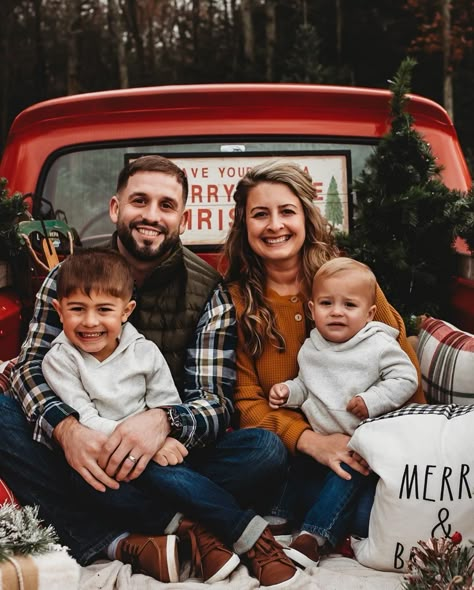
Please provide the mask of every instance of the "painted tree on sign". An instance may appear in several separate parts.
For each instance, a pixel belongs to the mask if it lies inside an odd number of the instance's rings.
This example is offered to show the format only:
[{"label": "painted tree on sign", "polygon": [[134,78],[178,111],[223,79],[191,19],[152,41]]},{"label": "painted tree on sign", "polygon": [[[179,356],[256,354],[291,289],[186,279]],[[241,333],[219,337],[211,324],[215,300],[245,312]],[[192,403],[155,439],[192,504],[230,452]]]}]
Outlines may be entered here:
[{"label": "painted tree on sign", "polygon": [[344,217],[342,205],[339,194],[338,189],[337,183],[333,175],[329,184],[326,200],[325,211],[325,216],[328,221],[335,226],[339,226],[343,224]]}]

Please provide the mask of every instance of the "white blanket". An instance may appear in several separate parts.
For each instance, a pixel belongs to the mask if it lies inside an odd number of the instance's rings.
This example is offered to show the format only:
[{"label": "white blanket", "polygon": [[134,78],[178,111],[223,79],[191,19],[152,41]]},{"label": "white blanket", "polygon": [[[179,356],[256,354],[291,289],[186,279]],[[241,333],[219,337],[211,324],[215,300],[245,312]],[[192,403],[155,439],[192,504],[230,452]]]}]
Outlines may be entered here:
[{"label": "white blanket", "polygon": [[[212,590],[252,590],[260,588],[257,580],[249,575],[246,566],[240,565],[227,580],[213,584],[210,586],[194,578],[189,578],[189,567],[185,565],[181,571],[180,580],[186,580],[178,583],[163,583],[146,576],[137,574],[132,575],[130,566],[117,561],[100,561],[82,569],[80,586],[80,590],[202,590],[212,588]],[[402,577],[398,574],[386,572],[380,572],[364,567],[354,560],[339,556],[331,556],[321,560],[320,566],[300,573],[299,577],[287,586],[293,590],[400,590]]]}]

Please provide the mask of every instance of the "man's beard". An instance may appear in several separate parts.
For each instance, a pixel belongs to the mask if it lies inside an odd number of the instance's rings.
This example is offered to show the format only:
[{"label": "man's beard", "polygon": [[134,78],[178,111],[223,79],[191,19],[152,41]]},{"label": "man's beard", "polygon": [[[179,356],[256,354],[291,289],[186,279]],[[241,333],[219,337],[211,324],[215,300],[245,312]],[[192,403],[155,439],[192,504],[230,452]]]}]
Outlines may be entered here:
[{"label": "man's beard", "polygon": [[143,223],[143,221],[138,222],[133,222],[128,226],[119,222],[117,225],[117,234],[122,244],[131,255],[136,259],[142,261],[150,261],[163,259],[174,249],[180,238],[178,232],[170,233],[168,229],[160,224],[154,223],[146,223],[147,226],[155,228],[162,233],[164,239],[157,248],[146,244],[142,246],[138,245],[133,236],[132,231],[135,226]]}]

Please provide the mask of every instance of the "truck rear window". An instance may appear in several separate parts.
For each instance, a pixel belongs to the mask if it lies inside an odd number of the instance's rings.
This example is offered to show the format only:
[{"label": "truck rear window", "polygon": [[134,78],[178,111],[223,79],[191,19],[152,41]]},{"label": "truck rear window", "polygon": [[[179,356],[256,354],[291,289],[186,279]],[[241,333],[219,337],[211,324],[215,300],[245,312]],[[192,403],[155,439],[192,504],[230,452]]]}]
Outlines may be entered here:
[{"label": "truck rear window", "polygon": [[259,162],[274,159],[285,159],[299,163],[313,178],[316,190],[315,206],[339,229],[349,230],[352,222],[352,204],[351,181],[359,175],[374,147],[366,143],[346,142],[331,143],[320,141],[297,141],[293,138],[279,141],[240,141],[233,138],[229,141],[198,143],[171,143],[167,144],[82,146],[75,151],[70,149],[49,160],[40,189],[40,197],[50,203],[57,215],[64,216],[69,224],[76,229],[84,246],[92,246],[109,238],[115,228],[108,217],[108,203],[115,190],[118,173],[126,161],[144,154],[160,154],[170,158],[186,171],[190,187],[187,206],[190,211],[188,227],[182,237],[185,244],[198,251],[217,249],[223,242],[233,218],[233,194],[236,184],[249,168]]}]

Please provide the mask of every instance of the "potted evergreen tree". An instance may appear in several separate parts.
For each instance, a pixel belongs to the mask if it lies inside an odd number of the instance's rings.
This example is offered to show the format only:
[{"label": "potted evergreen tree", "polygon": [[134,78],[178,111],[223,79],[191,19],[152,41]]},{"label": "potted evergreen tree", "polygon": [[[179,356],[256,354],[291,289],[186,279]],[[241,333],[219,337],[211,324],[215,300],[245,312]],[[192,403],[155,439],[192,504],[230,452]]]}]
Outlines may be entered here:
[{"label": "potted evergreen tree", "polygon": [[338,244],[347,254],[366,263],[372,268],[389,300],[401,313],[410,332],[411,318],[424,313],[446,318],[450,284],[457,264],[456,253],[453,244],[456,237],[465,238],[470,249],[474,251],[474,192],[465,193],[450,189],[442,182],[439,168],[430,146],[414,128],[412,115],[406,110],[409,97],[412,70],[417,63],[408,57],[402,63],[393,80],[389,82],[392,95],[390,107],[391,127],[368,160],[366,169],[354,183],[356,198],[354,227],[350,234],[338,234]]}]

